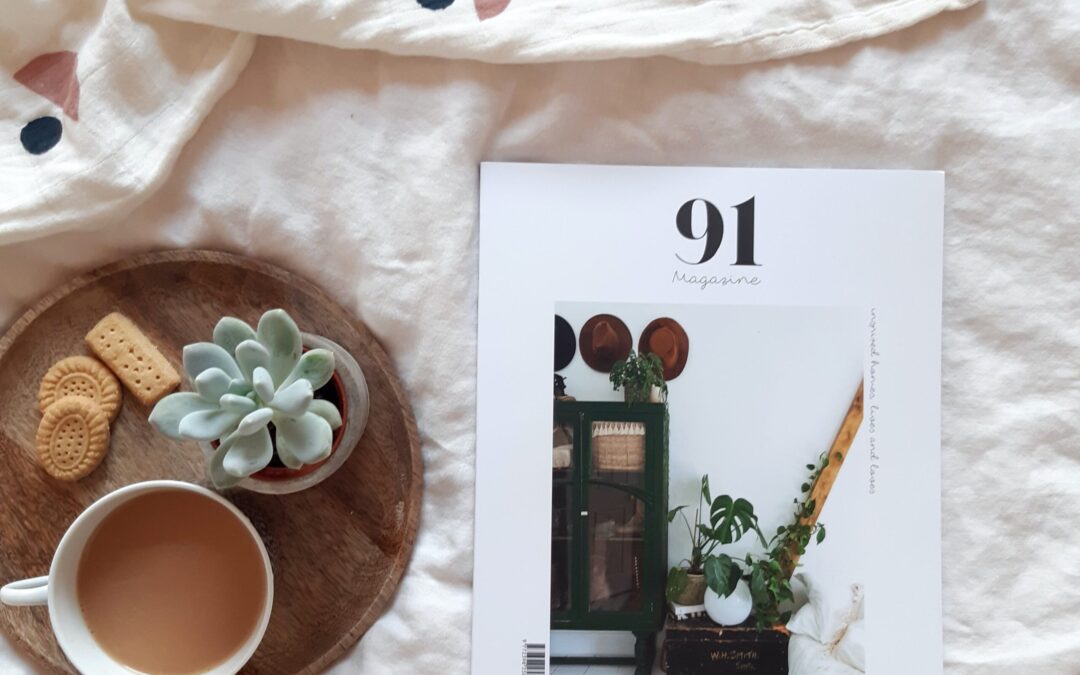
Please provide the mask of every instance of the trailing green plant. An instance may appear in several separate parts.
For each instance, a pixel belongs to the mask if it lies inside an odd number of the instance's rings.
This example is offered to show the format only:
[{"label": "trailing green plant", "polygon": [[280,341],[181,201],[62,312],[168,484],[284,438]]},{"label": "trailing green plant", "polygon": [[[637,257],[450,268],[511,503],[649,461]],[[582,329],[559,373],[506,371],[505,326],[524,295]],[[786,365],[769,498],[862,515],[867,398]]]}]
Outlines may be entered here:
[{"label": "trailing green plant", "polygon": [[632,350],[628,357],[624,360],[616,362],[612,367],[609,377],[615,391],[622,387],[626,393],[626,402],[643,402],[648,400],[651,388],[655,386],[660,388],[666,401],[667,386],[663,376],[663,363],[657,355],[652,353],[640,354]]},{"label": "trailing green plant", "polygon": [[[667,593],[669,600],[681,593],[697,561],[709,588],[722,597],[728,597],[734,592],[740,579],[748,581],[753,604],[752,615],[759,631],[790,620],[790,612],[779,610],[782,603],[793,600],[790,577],[798,557],[804,554],[811,541],[821,544],[826,536],[825,525],[819,522],[810,525],[805,521],[815,513],[816,504],[811,495],[813,486],[829,462],[828,454],[822,453],[817,464],[806,464],[810,475],[801,487],[801,497],[793,500],[794,506],[791,523],[778,527],[773,537],[766,541],[750,502],[725,495],[710,500],[707,475],[702,477],[702,489],[694,528],[690,528],[689,522],[683,514],[684,521],[691,532],[691,558],[681,561],[688,564],[688,568],[674,567],[668,574]],[[762,555],[747,554],[740,560],[715,551],[719,546],[734,543],[750,530],[756,533],[766,553]],[[700,523],[701,502],[710,503],[710,526]],[[680,506],[668,513],[669,524],[687,506]]]},{"label": "trailing green plant", "polygon": [[813,486],[824,469],[829,463],[828,453],[822,453],[817,464],[806,464],[810,475],[800,488],[801,496],[793,500],[792,522],[778,528],[769,542],[766,555],[757,557],[747,554],[745,560],[744,578],[748,578],[753,604],[752,611],[758,630],[785,623],[790,619],[790,611],[780,611],[780,606],[783,602],[793,600],[790,578],[795,566],[795,559],[805,553],[812,540],[821,545],[827,534],[823,523],[806,524],[806,520],[815,512],[816,504],[811,495]]},{"label": "trailing green plant", "polygon": [[811,498],[811,492],[822,471],[829,465],[830,459],[826,453],[821,454],[817,464],[807,464],[806,469],[811,472],[808,478],[800,487],[801,497],[793,499],[793,522],[777,528],[770,551],[775,553],[775,558],[788,575],[793,571],[797,558],[804,555],[812,539],[819,545],[823,542],[826,536],[825,524],[816,521],[812,526],[804,521],[813,515],[817,507],[816,501]]}]

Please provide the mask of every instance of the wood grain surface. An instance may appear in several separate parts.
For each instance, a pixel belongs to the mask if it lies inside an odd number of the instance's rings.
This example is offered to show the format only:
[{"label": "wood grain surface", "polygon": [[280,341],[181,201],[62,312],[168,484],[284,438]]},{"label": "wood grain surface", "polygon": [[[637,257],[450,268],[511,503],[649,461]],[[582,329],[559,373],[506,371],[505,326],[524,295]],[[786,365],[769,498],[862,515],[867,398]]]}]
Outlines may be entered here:
[{"label": "wood grain surface", "polygon": [[[88,353],[82,337],[105,314],[118,310],[132,319],[179,369],[182,345],[210,339],[217,318],[231,314],[254,324],[265,309],[286,308],[304,331],[324,335],[350,351],[365,373],[371,396],[370,422],[357,448],[339,471],[318,486],[293,495],[272,496],[234,490],[225,494],[252,520],[269,550],[275,576],[275,598],[269,631],[244,673],[283,674],[320,672],[358,641],[388,606],[408,564],[417,531],[422,488],[422,458],[412,409],[386,353],[366,327],[312,284],[279,268],[246,258],[210,251],[168,251],[148,254],[100,268],[69,283],[42,299],[13,324],[0,341],[0,454],[0,583],[47,573],[53,551],[70,522],[95,499],[119,487],[142,480],[171,478],[209,485],[198,446],[192,442],[171,441],[156,433],[146,421],[149,410],[126,392],[119,417],[113,424],[110,454],[91,475],[72,485],[51,479],[35,462],[34,438],[40,417],[36,404],[37,384],[51,364],[65,356]],[[0,607],[0,628],[51,672],[73,672],[51,633],[46,607]]]},{"label": "wood grain surface", "polygon": [[[865,390],[861,381],[827,455],[829,463],[820,473],[811,488],[809,498],[816,506],[809,516],[800,519],[800,524],[813,526],[817,521],[851,447],[856,434],[861,425],[864,413],[863,390]],[[790,577],[796,566],[800,556],[793,550],[785,570],[786,576]]]}]

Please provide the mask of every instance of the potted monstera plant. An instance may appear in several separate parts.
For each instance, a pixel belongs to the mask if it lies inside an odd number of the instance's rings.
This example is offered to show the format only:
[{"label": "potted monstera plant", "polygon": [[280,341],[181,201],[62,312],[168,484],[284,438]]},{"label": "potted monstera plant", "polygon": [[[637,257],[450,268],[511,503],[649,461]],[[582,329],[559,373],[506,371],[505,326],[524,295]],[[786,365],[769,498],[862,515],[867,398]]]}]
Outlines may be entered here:
[{"label": "potted monstera plant", "polygon": [[346,351],[326,338],[302,333],[286,311],[277,308],[264,313],[255,328],[235,317],[223,317],[213,330],[213,341],[188,344],[183,351],[183,366],[192,390],[174,393],[160,400],[148,419],[157,430],[170,438],[200,441],[207,457],[209,477],[217,488],[239,485],[253,491],[276,493],[294,492],[324,480],[343,463],[364,431],[368,410],[367,386],[362,371]]},{"label": "potted monstera plant", "polygon": [[677,516],[681,516],[690,533],[691,555],[669,571],[666,590],[668,599],[679,604],[705,604],[707,612],[713,620],[724,625],[738,624],[747,618],[751,609],[750,593],[737,562],[724,553],[716,553],[719,547],[737,542],[748,532],[756,533],[764,547],[766,543],[751,503],[745,499],[722,495],[712,499],[707,475],[703,475],[693,527],[683,511],[687,506],[679,506],[668,513],[669,524]]},{"label": "potted monstera plant", "polygon": [[[698,511],[691,533],[692,551],[687,567],[675,566],[668,574],[667,599],[684,604],[692,604],[684,593],[689,587],[694,564],[699,560],[705,587],[703,604],[710,618],[720,625],[738,625],[752,614],[758,630],[786,623],[791,614],[783,607],[794,599],[790,579],[797,559],[804,554],[811,543],[821,544],[827,535],[824,524],[812,517],[816,507],[811,490],[830,460],[824,452],[816,464],[806,464],[811,476],[800,487],[801,498],[795,498],[791,522],[777,528],[775,534],[767,541],[759,526],[753,505],[745,499],[721,495],[711,500],[707,475],[702,477]],[[746,553],[743,558],[735,558],[719,550],[721,546],[734,543],[750,532],[756,535],[765,554]],[[669,523],[687,507],[681,506],[669,512]],[[702,505],[709,507],[708,521],[702,522]]]},{"label": "potted monstera plant", "polygon": [[667,517],[669,525],[677,516],[681,517],[688,531],[691,547],[689,556],[670,569],[666,585],[666,596],[669,601],[684,605],[699,605],[703,603],[706,588],[703,567],[704,560],[719,544],[710,535],[710,529],[701,522],[702,504],[711,504],[711,499],[707,475],[702,475],[699,502],[692,525],[683,510],[689,507],[683,504],[669,511]]}]

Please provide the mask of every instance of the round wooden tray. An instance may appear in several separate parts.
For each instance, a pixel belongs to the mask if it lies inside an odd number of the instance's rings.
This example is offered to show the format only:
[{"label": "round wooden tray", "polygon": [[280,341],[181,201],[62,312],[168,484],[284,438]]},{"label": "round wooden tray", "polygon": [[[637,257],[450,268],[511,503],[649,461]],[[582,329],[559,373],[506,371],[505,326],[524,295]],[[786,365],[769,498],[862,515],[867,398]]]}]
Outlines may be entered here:
[{"label": "round wooden tray", "polygon": [[[326,667],[362,636],[388,606],[410,558],[418,525],[422,484],[421,451],[413,413],[387,355],[367,328],[312,284],[275,266],[233,255],[204,251],[172,251],[148,254],[100,268],[57,289],[26,312],[0,340],[0,583],[47,573],[52,554],[69,523],[93,500],[119,487],[142,480],[172,478],[208,485],[200,449],[192,442],[171,441],[156,433],[146,421],[149,410],[128,394],[113,426],[109,455],[89,477],[71,485],[51,479],[35,462],[34,439],[39,419],[36,400],[39,380],[51,364],[64,356],[88,353],[82,338],[103,315],[118,310],[133,320],[179,368],[180,350],[187,343],[209,340],[217,319],[227,314],[255,323],[265,309],[286,308],[304,331],[326,336],[350,351],[365,373],[371,396],[370,420],[361,441],[342,468],[319,486],[291,495],[269,496],[234,490],[226,495],[251,518],[266,543],[275,573],[275,605],[265,640],[243,672],[275,674],[314,673]],[[73,672],[52,635],[46,608],[1,608],[0,628],[52,672]]]}]

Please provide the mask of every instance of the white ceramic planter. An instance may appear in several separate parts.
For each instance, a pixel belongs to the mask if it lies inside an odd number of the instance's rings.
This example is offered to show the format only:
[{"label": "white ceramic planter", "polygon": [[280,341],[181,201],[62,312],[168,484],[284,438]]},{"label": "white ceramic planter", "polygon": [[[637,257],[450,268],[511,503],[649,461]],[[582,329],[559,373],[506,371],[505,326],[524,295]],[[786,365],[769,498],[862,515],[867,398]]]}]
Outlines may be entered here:
[{"label": "white ceramic planter", "polygon": [[711,589],[706,589],[704,601],[705,610],[710,619],[719,625],[730,626],[742,624],[750,615],[753,603],[749,587],[745,580],[740,580],[732,594],[727,597],[721,597]]},{"label": "white ceramic planter", "polygon": [[[652,386],[649,391],[648,402],[653,403],[661,403],[664,401],[662,389],[658,386]],[[630,397],[630,391],[624,387],[623,389],[624,395],[624,400],[629,401]]]}]

